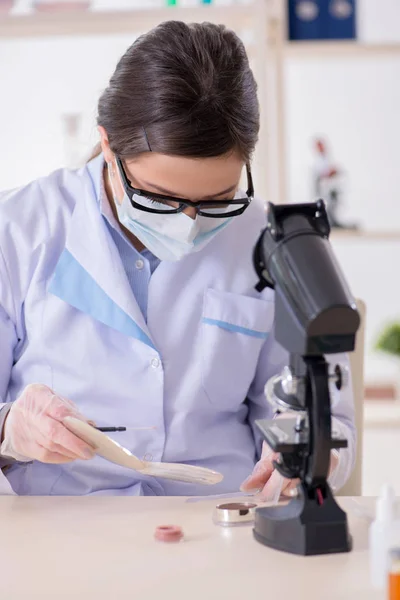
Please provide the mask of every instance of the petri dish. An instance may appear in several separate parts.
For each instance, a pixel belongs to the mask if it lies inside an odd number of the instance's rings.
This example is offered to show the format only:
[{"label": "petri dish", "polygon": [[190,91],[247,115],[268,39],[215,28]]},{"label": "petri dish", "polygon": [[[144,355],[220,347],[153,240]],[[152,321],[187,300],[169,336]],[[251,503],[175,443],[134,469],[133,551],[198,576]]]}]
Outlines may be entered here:
[{"label": "petri dish", "polygon": [[258,505],[250,502],[232,502],[219,504],[214,509],[213,520],[215,524],[227,527],[242,525],[248,525],[254,523],[255,511]]}]

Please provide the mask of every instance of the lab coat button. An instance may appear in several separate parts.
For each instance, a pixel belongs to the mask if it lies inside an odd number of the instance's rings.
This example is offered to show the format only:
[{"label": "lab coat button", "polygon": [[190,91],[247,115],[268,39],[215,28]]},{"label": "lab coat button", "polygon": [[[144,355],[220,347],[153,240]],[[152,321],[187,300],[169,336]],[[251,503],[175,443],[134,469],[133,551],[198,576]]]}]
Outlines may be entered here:
[{"label": "lab coat button", "polygon": [[157,358],[153,358],[151,361],[151,366],[154,368],[158,368],[160,364],[160,360]]},{"label": "lab coat button", "polygon": [[144,261],[140,259],[138,259],[137,261],[136,259],[135,265],[136,269],[141,270],[143,269],[144,265]]}]

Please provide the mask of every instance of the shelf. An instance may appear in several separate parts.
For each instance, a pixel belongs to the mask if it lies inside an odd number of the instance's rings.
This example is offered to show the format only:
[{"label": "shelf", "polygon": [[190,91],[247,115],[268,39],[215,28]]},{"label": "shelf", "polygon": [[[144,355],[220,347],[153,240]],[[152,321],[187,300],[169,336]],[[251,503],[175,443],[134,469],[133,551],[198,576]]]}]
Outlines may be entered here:
[{"label": "shelf", "polygon": [[357,239],[364,240],[373,240],[396,241],[400,241],[400,230],[396,231],[372,231],[368,231],[338,230],[335,229],[331,231],[330,238],[334,240],[340,239],[351,240]]},{"label": "shelf", "polygon": [[375,44],[364,43],[356,41],[319,41],[287,41],[284,47],[286,56],[292,58],[331,58],[354,57],[361,57],[387,55],[400,55],[400,43],[387,43]]},{"label": "shelf", "polygon": [[49,13],[40,13],[24,16],[10,16],[0,19],[0,39],[10,38],[58,36],[73,36],[140,32],[149,30],[161,22],[172,19],[188,22],[207,21],[224,24],[229,28],[237,30],[246,28],[247,24],[255,20],[256,10],[261,2],[256,0],[253,5],[240,5],[227,8],[208,6],[201,6],[192,8],[172,7],[157,9],[142,9],[126,11],[103,12],[77,11],[68,11]]}]

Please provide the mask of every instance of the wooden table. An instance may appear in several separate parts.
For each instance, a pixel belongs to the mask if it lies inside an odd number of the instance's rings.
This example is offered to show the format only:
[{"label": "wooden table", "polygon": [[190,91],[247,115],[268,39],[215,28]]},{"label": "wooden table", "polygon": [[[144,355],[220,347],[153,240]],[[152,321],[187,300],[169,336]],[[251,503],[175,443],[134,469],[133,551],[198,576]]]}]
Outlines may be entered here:
[{"label": "wooden table", "polygon": [[[354,539],[354,550],[347,554],[303,558],[274,551],[254,541],[251,526],[224,528],[213,524],[212,515],[216,499],[189,503],[184,498],[130,497],[0,497],[1,533],[0,598],[6,600],[87,600],[91,599],[124,600],[184,600],[251,600],[255,599],[280,600],[371,600],[385,597],[372,590],[369,581],[367,544],[368,521],[352,511],[353,501],[341,498],[340,503],[348,510],[350,526]],[[180,524],[185,531],[185,540],[177,544],[157,543],[153,537],[155,527],[162,524]],[[360,499],[367,507],[374,508],[373,499]]]}]

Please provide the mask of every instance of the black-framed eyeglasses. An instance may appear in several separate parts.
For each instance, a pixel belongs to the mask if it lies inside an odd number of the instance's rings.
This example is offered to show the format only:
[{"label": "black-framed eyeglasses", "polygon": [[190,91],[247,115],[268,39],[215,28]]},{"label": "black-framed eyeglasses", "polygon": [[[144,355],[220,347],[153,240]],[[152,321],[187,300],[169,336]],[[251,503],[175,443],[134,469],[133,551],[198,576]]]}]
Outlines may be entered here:
[{"label": "black-framed eyeglasses", "polygon": [[237,216],[243,213],[250,204],[254,197],[253,181],[249,164],[246,164],[247,180],[247,188],[246,197],[229,200],[210,200],[195,202],[188,200],[155,193],[133,187],[128,178],[121,159],[116,157],[117,164],[125,191],[129,198],[133,207],[147,212],[161,214],[174,214],[182,212],[185,208],[190,207],[195,209],[198,215],[211,218],[224,218]]}]

